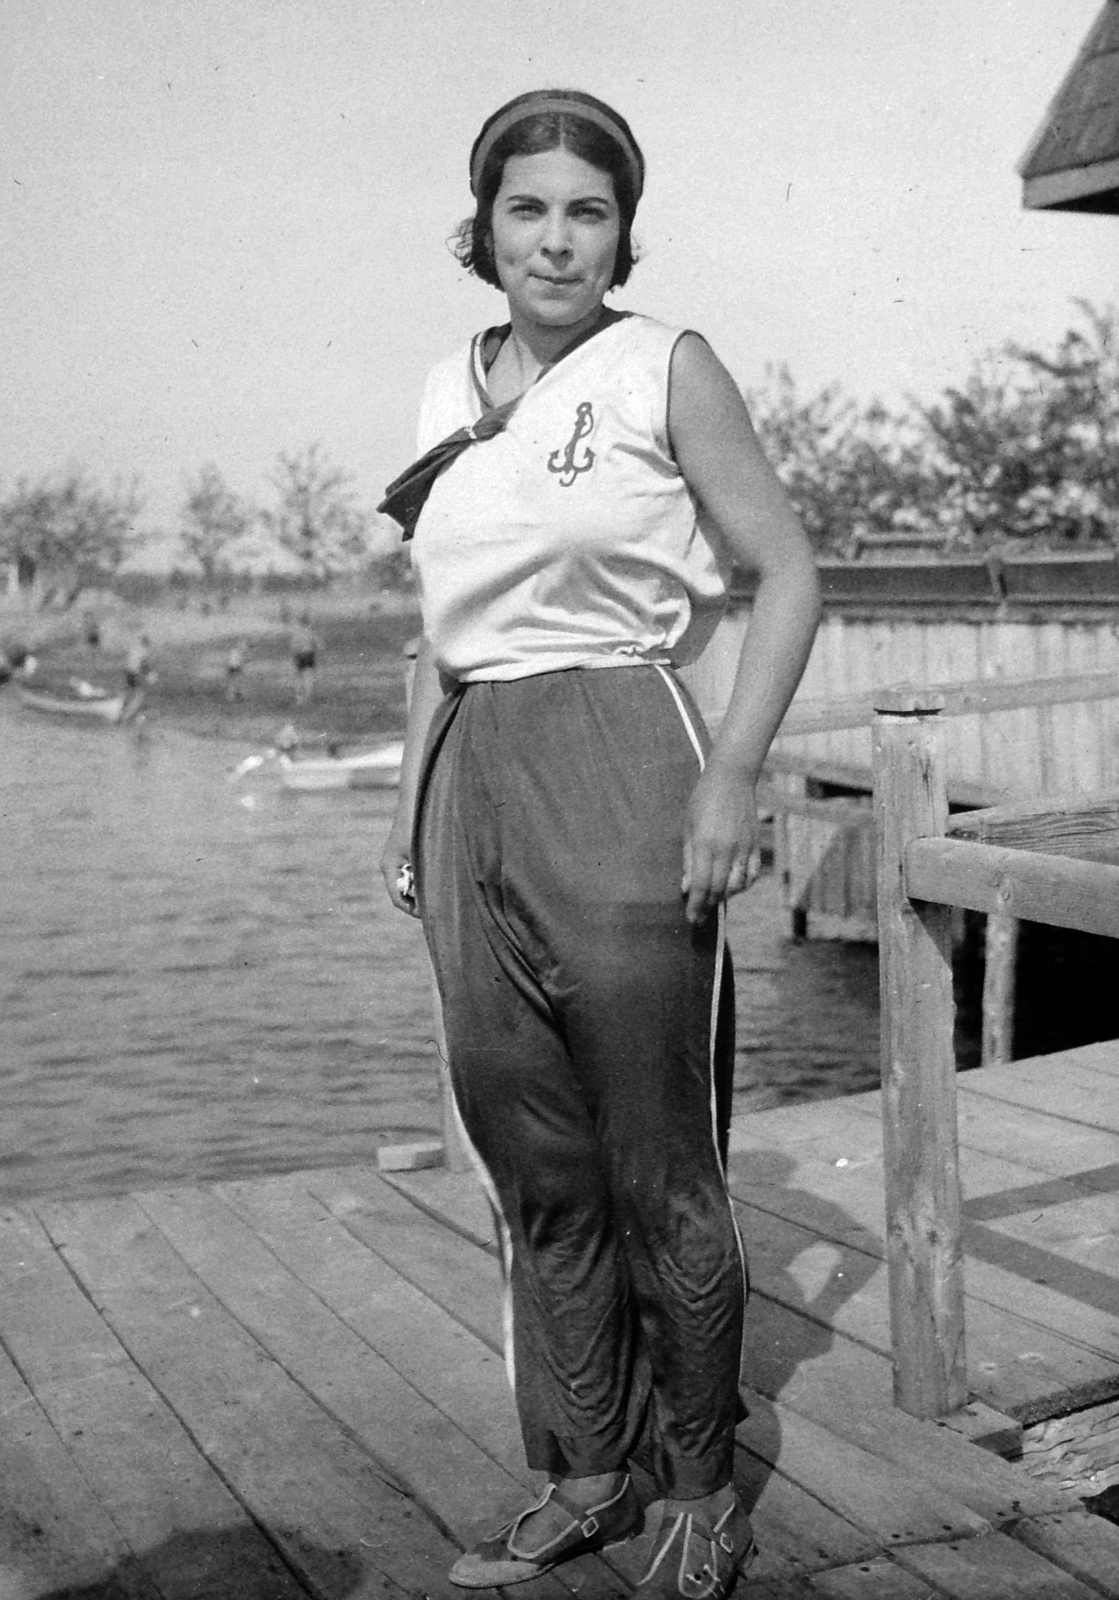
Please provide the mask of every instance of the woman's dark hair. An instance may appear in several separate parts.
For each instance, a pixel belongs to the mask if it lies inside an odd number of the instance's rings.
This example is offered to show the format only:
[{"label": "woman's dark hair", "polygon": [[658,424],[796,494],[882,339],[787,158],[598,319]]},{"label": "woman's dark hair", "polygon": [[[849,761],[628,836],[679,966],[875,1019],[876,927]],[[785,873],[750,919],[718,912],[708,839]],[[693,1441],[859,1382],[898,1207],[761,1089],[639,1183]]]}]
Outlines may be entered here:
[{"label": "woman's dark hair", "polygon": [[488,154],[477,187],[476,212],[462,223],[451,241],[455,256],[466,269],[491,286],[501,288],[492,250],[492,214],[507,160],[515,156],[539,154],[561,148],[611,177],[620,214],[620,234],[610,288],[624,286],[638,258],[631,231],[637,203],[631,163],[622,148],[604,129],[572,112],[543,111],[519,120],[496,140]]}]

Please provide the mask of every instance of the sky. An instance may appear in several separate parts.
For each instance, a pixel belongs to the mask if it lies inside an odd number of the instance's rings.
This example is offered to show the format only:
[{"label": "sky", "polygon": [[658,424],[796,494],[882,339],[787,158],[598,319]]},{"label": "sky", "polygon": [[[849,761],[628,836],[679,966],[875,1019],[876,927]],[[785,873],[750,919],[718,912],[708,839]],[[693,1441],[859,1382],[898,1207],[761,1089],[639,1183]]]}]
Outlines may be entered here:
[{"label": "sky", "polygon": [[211,460],[240,493],[264,502],[276,455],[318,442],[368,503],[412,459],[416,405],[426,369],[481,327],[504,319],[501,296],[463,273],[446,242],[470,208],[468,150],[485,116],[511,96],[545,84],[584,88],[618,107],[644,147],[649,176],[635,231],[644,258],[612,303],[703,331],[744,389],[760,385],[768,365],[788,364],[805,399],[832,382],[859,399],[932,398],[1009,339],[1051,348],[1076,317],[1075,298],[1115,305],[1119,226],[1114,218],[1024,212],[1016,168],[1102,0],[519,0],[5,0],[0,23],[0,155],[5,211],[0,257],[0,496],[18,479],[78,465],[102,482],[139,473],[148,496],[143,525],[163,532],[152,548],[169,553],[186,481]]}]

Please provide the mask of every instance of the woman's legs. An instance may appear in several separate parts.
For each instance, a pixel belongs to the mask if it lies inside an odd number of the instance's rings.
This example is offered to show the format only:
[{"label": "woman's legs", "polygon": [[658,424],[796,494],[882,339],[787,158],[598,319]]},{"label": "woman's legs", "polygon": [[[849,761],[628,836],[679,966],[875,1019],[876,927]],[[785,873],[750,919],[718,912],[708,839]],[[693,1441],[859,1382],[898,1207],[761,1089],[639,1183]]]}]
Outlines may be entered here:
[{"label": "woman's legs", "polygon": [[495,1190],[510,1238],[515,1386],[529,1463],[565,1480],[617,1470],[645,1436],[662,1493],[691,1499],[729,1482],[744,1294],[743,1266],[714,1136],[712,1031],[721,939],[715,924],[695,931],[684,921],[679,891],[684,807],[700,766],[670,689],[652,668],[562,674],[466,690],[429,778],[423,812],[418,891],[443,996],[453,1083],[465,1124]]}]

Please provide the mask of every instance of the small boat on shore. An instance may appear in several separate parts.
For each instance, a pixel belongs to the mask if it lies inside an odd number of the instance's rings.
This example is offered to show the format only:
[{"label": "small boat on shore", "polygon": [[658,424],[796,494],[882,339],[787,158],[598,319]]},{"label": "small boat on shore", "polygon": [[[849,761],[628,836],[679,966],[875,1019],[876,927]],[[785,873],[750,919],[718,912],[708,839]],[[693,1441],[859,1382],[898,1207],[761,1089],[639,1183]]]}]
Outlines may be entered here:
[{"label": "small boat on shore", "polygon": [[78,695],[68,695],[45,689],[34,689],[21,684],[17,690],[22,705],[32,710],[71,717],[77,717],[115,724],[130,720],[140,708],[142,696],[135,693]]},{"label": "small boat on shore", "polygon": [[348,788],[390,788],[399,786],[403,741],[395,741],[371,751],[348,755],[295,757],[281,753],[279,759],[279,771],[284,788],[306,791]]}]

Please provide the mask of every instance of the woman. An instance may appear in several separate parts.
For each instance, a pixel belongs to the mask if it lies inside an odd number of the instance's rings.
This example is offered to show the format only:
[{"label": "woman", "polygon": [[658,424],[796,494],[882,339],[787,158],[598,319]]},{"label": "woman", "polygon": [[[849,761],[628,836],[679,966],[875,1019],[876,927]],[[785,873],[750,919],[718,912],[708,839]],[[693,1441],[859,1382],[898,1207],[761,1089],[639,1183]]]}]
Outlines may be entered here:
[{"label": "woman", "polygon": [[[731,1482],[746,1271],[723,1175],[734,1041],[721,906],[746,885],[756,841],[755,780],[811,649],[818,604],[813,560],[797,520],[760,452],[736,386],[699,335],[606,309],[603,298],[633,267],[631,229],[645,170],[628,125],[608,105],[575,91],[539,91],[511,101],[486,122],[470,156],[476,212],[460,234],[460,260],[507,296],[509,320],[434,369],[425,390],[419,436],[427,455],[391,487],[384,507],[415,528],[414,560],[424,614],[397,810],[381,865],[393,904],[422,918],[442,997],[455,1100],[499,1219],[507,1276],[507,1352],[529,1465],[548,1474],[542,1499],[457,1561],[450,1577],[467,1588],[516,1583],[636,1531],[641,1515],[626,1464],[636,1455],[651,1469],[666,1508],[639,1596],[724,1596],[753,1552],[752,1531]],[[733,561],[758,571],[757,599],[728,711],[713,746],[672,667],[697,655],[718,619]]]}]

